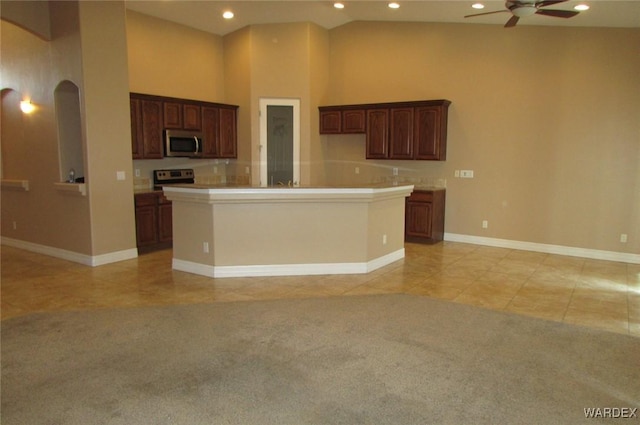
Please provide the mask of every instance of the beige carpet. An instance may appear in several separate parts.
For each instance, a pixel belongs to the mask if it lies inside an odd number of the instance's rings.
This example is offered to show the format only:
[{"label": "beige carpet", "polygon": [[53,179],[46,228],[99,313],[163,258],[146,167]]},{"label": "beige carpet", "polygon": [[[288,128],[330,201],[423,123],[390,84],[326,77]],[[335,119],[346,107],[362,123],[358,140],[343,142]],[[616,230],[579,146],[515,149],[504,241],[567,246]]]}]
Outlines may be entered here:
[{"label": "beige carpet", "polygon": [[[475,307],[407,295],[382,295],[318,299],[242,302],[32,315],[1,322],[2,383],[2,424],[129,424],[486,424],[576,424],[612,423],[610,418],[585,419],[585,408],[640,408],[640,338],[610,333],[486,310]],[[627,423],[639,423],[639,413]]]}]

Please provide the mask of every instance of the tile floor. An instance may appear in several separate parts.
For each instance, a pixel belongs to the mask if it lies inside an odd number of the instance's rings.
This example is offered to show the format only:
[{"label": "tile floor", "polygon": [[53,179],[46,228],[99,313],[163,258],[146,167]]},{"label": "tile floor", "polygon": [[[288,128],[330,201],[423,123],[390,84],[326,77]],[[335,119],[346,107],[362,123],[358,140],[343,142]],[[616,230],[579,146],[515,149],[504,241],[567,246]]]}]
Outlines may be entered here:
[{"label": "tile floor", "polygon": [[171,249],[139,256],[135,259],[92,268],[74,263],[5,246],[1,247],[1,317],[5,319],[34,312],[125,307],[170,304],[204,303],[281,298],[344,296],[360,294],[405,293],[448,300],[498,310],[597,328],[640,337],[640,265],[579,258],[450,242],[445,242],[433,245],[406,244],[406,258],[366,275],[343,275],[241,278],[210,278],[171,270]]}]

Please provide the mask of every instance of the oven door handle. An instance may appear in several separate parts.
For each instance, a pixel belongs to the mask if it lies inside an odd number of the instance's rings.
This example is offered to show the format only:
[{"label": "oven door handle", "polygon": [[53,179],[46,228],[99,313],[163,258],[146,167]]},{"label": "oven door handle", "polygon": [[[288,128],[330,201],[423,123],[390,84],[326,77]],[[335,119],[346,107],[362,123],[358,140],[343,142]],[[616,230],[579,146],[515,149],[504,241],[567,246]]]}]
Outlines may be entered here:
[{"label": "oven door handle", "polygon": [[199,154],[199,149],[200,151],[199,145],[199,141],[197,136],[194,136],[194,139],[196,144],[196,148],[194,154],[197,155]]}]

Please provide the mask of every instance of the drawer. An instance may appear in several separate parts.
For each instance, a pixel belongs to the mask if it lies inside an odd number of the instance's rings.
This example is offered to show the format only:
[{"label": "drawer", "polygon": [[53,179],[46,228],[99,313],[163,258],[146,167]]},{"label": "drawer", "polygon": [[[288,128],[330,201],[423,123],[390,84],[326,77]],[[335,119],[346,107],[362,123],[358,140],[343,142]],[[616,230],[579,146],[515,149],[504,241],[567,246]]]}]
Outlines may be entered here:
[{"label": "drawer", "polygon": [[433,191],[426,191],[416,190],[414,191],[413,191],[409,198],[409,201],[422,202],[432,202],[433,200]]},{"label": "drawer", "polygon": [[138,194],[134,196],[135,202],[135,207],[144,206],[154,206],[158,204],[158,196],[161,194],[155,193],[145,193],[143,194]]}]

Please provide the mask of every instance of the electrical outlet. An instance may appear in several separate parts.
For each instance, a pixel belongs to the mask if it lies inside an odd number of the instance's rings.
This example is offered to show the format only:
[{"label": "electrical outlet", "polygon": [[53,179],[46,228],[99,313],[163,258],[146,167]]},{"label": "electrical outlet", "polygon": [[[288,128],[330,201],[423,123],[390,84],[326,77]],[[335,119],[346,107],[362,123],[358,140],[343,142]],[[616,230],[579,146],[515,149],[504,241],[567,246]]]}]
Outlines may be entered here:
[{"label": "electrical outlet", "polygon": [[488,222],[487,220],[483,220],[482,223],[482,228],[486,229],[487,227],[488,229]]},{"label": "electrical outlet", "polygon": [[13,230],[17,230],[17,223],[18,222],[14,221],[12,223]]},{"label": "electrical outlet", "polygon": [[355,167],[355,174],[359,174],[360,172],[360,171],[359,167]]},{"label": "electrical outlet", "polygon": [[394,176],[397,176],[398,174],[398,169],[397,167],[393,167],[392,172]]},{"label": "electrical outlet", "polygon": [[627,243],[627,234],[621,234],[620,237],[620,242],[623,243]]},{"label": "electrical outlet", "polygon": [[460,177],[463,178],[473,178],[474,176],[474,171],[472,170],[461,170],[460,173]]},{"label": "electrical outlet", "polygon": [[459,178],[460,176],[460,172],[459,170],[455,170],[454,175],[454,177]]},{"label": "electrical outlet", "polygon": [[203,242],[203,253],[209,253],[209,243],[207,242]]},{"label": "electrical outlet", "polygon": [[140,169],[135,169],[134,171],[135,177],[140,177],[141,173],[140,175]]},{"label": "electrical outlet", "polygon": [[382,241],[383,245],[386,245],[387,243],[387,235],[385,234],[383,234]]},{"label": "electrical outlet", "polygon": [[245,168],[245,174],[250,174],[250,168],[251,167],[247,166]]}]

